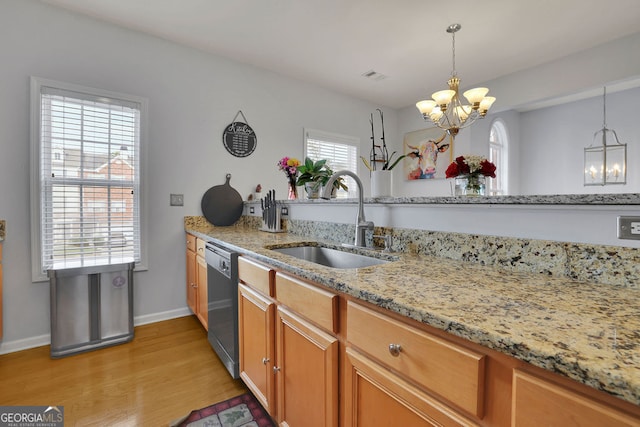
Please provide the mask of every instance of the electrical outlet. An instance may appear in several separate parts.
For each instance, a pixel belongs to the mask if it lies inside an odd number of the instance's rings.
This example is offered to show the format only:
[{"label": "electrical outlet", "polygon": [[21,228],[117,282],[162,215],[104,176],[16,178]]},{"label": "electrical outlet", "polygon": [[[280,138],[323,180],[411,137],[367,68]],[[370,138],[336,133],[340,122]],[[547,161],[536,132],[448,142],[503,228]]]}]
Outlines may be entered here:
[{"label": "electrical outlet", "polygon": [[184,205],[184,201],[183,194],[170,194],[170,206],[182,206]]},{"label": "electrical outlet", "polygon": [[281,216],[284,217],[288,216],[288,207],[282,206],[281,209]]},{"label": "electrical outlet", "polygon": [[249,212],[250,214],[254,214],[255,212],[255,208],[252,206],[249,207]]},{"label": "electrical outlet", "polygon": [[640,240],[640,217],[624,216],[618,216],[617,219],[618,230],[617,235],[618,239],[623,239]]}]

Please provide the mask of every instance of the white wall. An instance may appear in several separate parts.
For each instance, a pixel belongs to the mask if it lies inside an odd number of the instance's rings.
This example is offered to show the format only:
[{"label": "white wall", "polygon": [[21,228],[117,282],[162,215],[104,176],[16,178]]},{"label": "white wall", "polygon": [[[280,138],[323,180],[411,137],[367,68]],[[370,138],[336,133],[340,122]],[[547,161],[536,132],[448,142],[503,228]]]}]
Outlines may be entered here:
[{"label": "white wall", "polygon": [[[30,266],[29,153],[29,75],[146,97],[150,108],[145,200],[149,211],[145,221],[149,234],[149,270],[135,273],[135,315],[138,323],[186,312],[183,216],[200,214],[200,198],[210,186],[223,184],[226,172],[232,173],[231,185],[245,198],[259,182],[266,189],[275,188],[281,198],[286,194],[286,179],[275,165],[281,156],[302,156],[303,127],[307,127],[359,137],[368,153],[370,131],[369,116],[378,106],[158,39],[106,24],[34,1],[0,0],[0,150],[0,218],[7,220],[7,235],[4,244],[4,308],[4,337],[0,344],[0,353],[47,342],[49,335],[49,288],[47,282],[31,283]],[[222,131],[241,108],[257,135],[257,149],[250,157],[234,158],[222,145]],[[384,109],[387,135],[397,135],[395,111]],[[184,207],[169,207],[169,193],[184,193]]]},{"label": "white wall", "polygon": [[627,155],[628,163],[627,184],[584,187],[583,182],[584,160],[584,149],[593,143],[595,147],[601,144],[601,133],[595,142],[594,133],[602,128],[603,114],[603,98],[600,96],[547,108],[521,113],[520,122],[521,131],[520,136],[522,158],[528,160],[521,163],[521,194],[564,194],[587,193],[640,193],[640,164],[638,160],[640,151],[640,123],[637,119],[637,107],[640,100],[640,87],[620,92],[607,94],[607,127],[616,131],[621,143],[627,143]]}]

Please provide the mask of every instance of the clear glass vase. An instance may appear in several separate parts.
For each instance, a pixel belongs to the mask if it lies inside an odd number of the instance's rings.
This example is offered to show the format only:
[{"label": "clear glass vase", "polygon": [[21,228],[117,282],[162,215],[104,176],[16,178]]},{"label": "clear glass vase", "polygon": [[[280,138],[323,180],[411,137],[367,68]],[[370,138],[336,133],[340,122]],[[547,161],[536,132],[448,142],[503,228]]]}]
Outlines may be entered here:
[{"label": "clear glass vase", "polygon": [[305,185],[305,190],[307,194],[307,198],[310,199],[316,199],[320,198],[320,194],[322,189],[322,183],[320,182],[307,182],[303,185]]},{"label": "clear glass vase", "polygon": [[298,197],[296,184],[295,180],[291,180],[288,185],[288,200],[296,200]]},{"label": "clear glass vase", "polygon": [[484,196],[486,187],[486,177],[483,175],[463,175],[455,178],[455,196]]}]

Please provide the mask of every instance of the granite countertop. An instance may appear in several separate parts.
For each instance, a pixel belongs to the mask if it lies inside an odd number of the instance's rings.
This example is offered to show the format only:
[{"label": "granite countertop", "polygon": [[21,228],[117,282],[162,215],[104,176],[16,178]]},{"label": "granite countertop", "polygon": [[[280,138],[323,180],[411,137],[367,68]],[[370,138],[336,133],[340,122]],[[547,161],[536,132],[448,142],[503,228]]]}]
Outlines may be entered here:
[{"label": "granite countertop", "polygon": [[591,284],[537,274],[513,273],[495,268],[440,258],[394,252],[395,262],[358,269],[333,269],[271,251],[267,247],[305,242],[311,239],[287,233],[268,233],[245,227],[216,227],[196,217],[186,217],[184,230],[208,241],[221,244],[276,267],[487,347],[562,375],[640,406],[640,291],[621,287]]}]

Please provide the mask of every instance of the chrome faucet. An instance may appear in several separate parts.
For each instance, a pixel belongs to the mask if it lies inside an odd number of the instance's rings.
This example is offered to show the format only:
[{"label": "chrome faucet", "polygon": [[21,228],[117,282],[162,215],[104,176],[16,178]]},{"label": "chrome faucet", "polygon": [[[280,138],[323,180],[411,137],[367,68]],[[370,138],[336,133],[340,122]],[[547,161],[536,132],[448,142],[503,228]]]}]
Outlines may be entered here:
[{"label": "chrome faucet", "polygon": [[358,188],[358,214],[356,220],[356,230],[354,242],[354,245],[360,247],[366,247],[366,230],[374,230],[374,223],[370,221],[366,221],[364,212],[363,201],[364,199],[362,182],[356,174],[348,170],[342,170],[334,173],[326,184],[322,196],[323,199],[330,199],[334,182],[342,175],[348,175],[354,179]]}]

